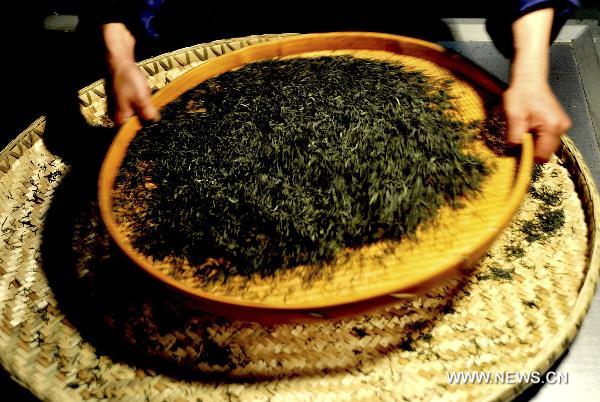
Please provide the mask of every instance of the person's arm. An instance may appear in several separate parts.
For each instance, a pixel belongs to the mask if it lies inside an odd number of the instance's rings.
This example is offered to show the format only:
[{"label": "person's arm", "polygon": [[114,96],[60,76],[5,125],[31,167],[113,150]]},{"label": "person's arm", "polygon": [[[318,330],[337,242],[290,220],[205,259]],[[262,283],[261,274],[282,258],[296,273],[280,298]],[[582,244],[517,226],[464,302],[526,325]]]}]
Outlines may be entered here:
[{"label": "person's arm", "polygon": [[569,129],[571,124],[570,120],[554,95],[548,83],[549,46],[554,14],[554,8],[543,8],[524,15],[513,22],[512,27],[515,53],[512,65],[509,87],[504,96],[504,106],[508,122],[508,141],[515,144],[520,143],[522,135],[526,132],[532,132],[535,136],[535,157],[538,162],[545,162],[558,148],[560,144],[560,137]]},{"label": "person's arm", "polygon": [[110,77],[109,81],[111,86],[108,90],[112,91],[113,99],[112,112],[114,121],[118,124],[124,123],[129,117],[136,115],[145,120],[156,120],[160,117],[158,111],[151,101],[151,93],[146,78],[135,62],[135,39],[125,25],[119,22],[103,24],[102,29],[102,35],[105,46],[108,71]]}]

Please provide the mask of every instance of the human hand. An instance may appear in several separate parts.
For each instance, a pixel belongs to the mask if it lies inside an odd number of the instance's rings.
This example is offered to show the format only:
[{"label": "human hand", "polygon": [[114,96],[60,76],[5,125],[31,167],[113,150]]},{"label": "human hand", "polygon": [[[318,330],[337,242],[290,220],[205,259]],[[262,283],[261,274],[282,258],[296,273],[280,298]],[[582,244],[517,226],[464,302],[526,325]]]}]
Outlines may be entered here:
[{"label": "human hand", "polygon": [[535,141],[534,154],[536,162],[541,163],[546,162],[560,146],[560,137],[571,127],[571,121],[563,109],[545,80],[532,79],[523,81],[513,81],[503,96],[504,106],[508,124],[508,132],[507,139],[509,143],[520,144],[522,135],[527,132],[534,134]]},{"label": "human hand", "polygon": [[107,23],[102,28],[106,54],[107,66],[109,75],[107,88],[109,97],[109,103],[112,110],[111,116],[117,124],[122,124],[130,117],[136,115],[144,120],[157,120],[159,116],[158,109],[152,104],[150,91],[145,77],[135,62],[134,53],[135,39],[123,23]]},{"label": "human hand", "polygon": [[512,63],[511,78],[508,90],[504,94],[504,107],[508,122],[508,142],[516,144],[520,143],[523,134],[527,132],[534,134],[535,138],[534,156],[537,162],[546,162],[550,157],[560,146],[560,137],[569,129],[571,122],[547,83],[549,60],[548,51],[551,29],[553,22],[554,10],[551,6],[534,11],[523,16],[514,21],[512,27],[514,38],[515,55]]},{"label": "human hand", "polygon": [[114,120],[118,124],[123,124],[126,120],[136,114],[140,119],[150,121],[156,121],[159,117],[158,111],[151,101],[151,93],[145,77],[142,72],[136,64],[132,62],[126,62],[111,69],[112,113]]}]

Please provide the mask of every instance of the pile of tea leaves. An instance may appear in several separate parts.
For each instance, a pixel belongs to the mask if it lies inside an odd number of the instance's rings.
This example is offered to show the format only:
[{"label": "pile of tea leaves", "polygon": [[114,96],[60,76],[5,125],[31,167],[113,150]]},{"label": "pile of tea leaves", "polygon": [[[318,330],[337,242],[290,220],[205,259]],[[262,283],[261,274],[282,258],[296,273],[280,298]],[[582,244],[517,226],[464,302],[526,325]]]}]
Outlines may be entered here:
[{"label": "pile of tea leaves", "polygon": [[418,225],[432,221],[441,205],[459,206],[461,197],[475,194],[488,170],[485,162],[465,149],[476,134],[477,126],[459,121],[449,92],[450,82],[434,80],[396,64],[344,56],[273,60],[254,63],[204,82],[163,108],[161,121],[141,129],[131,144],[118,176],[115,203],[118,222],[127,223],[133,245],[140,252],[155,259],[182,258],[197,268],[200,276],[218,269],[222,278],[231,275],[269,275],[280,269],[331,261],[343,249],[385,239],[413,236]]}]

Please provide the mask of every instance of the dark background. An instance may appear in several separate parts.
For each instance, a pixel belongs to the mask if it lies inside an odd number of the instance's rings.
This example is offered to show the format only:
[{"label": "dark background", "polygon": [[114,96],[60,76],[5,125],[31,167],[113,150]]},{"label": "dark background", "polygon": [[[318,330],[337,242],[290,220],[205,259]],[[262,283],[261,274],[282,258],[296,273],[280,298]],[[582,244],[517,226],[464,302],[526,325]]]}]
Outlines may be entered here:
[{"label": "dark background", "polygon": [[[45,17],[52,14],[80,14],[82,1],[70,0],[56,0],[50,1],[37,0],[33,1],[23,1],[3,9],[0,27],[1,49],[3,53],[0,59],[0,75],[4,92],[0,122],[0,150],[38,117],[47,112],[49,106],[53,100],[52,91],[59,86],[65,75],[60,73],[67,66],[74,66],[71,78],[81,83],[80,88],[102,77],[102,69],[98,62],[101,58],[102,51],[100,47],[94,52],[96,57],[84,55],[81,47],[92,48],[94,46],[78,42],[76,33],[49,31],[45,30],[43,24]],[[37,400],[13,381],[6,372],[0,369],[0,401],[33,401]],[[445,17],[485,17],[487,11],[482,1],[452,2],[454,8],[444,11]],[[582,8],[576,12],[574,18],[600,20],[600,2],[596,0],[584,0]],[[399,12],[410,10],[393,10]]]}]

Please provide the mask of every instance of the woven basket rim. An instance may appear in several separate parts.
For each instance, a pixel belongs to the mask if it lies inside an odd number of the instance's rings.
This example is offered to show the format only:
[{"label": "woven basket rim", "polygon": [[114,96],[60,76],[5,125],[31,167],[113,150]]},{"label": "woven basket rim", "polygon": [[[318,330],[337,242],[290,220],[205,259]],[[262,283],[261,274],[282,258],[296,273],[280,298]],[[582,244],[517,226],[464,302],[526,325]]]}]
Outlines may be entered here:
[{"label": "woven basket rim", "polygon": [[[577,334],[579,327],[592,303],[600,273],[600,227],[596,225],[595,230],[590,232],[590,256],[588,260],[586,275],[582,283],[575,303],[567,319],[544,349],[532,359],[528,360],[523,370],[545,372],[549,369],[568,347]],[[560,153],[567,153],[573,156],[580,173],[589,189],[592,200],[592,215],[595,222],[600,222],[600,197],[588,167],[571,139],[564,135],[562,141]],[[487,397],[483,401],[511,401],[533,384],[518,384],[514,385],[506,384]],[[0,157],[6,156],[11,149],[22,141],[33,130],[41,123],[45,122],[45,116],[41,116],[9,143],[0,153]],[[13,372],[11,365],[5,360],[4,356],[0,355],[0,362],[11,378],[19,384],[43,400],[49,396],[43,393],[39,393],[29,387],[27,379],[21,378]],[[0,177],[5,173],[0,172]]]},{"label": "woven basket rim", "polygon": [[[593,231],[588,232],[589,245],[588,250],[589,255],[586,275],[580,287],[577,299],[566,321],[552,339],[546,346],[543,351],[537,354],[535,358],[528,360],[527,366],[523,371],[532,372],[545,372],[550,369],[562,353],[566,350],[577,334],[579,327],[583,321],[593,300],[600,274],[600,226],[596,224]],[[600,197],[591,173],[582,156],[572,140],[566,135],[561,138],[561,145],[560,154],[566,152],[572,156],[577,168],[589,189],[592,203],[586,208],[591,210],[591,214],[594,222],[600,223]],[[511,386],[507,384],[484,400],[488,401],[507,401],[513,399],[526,389],[530,387],[533,383],[525,383],[521,385]],[[518,389],[519,393],[513,393],[514,389]]]},{"label": "woven basket rim", "polygon": [[[581,154],[577,149],[570,138],[563,136],[560,153],[565,153],[573,157],[576,165],[569,171],[572,175],[577,174],[577,178],[582,178],[590,194],[591,201],[584,209],[590,211],[590,216],[595,224],[594,230],[589,232],[588,259],[586,266],[587,271],[578,292],[577,299],[568,315],[567,320],[563,323],[547,346],[532,358],[527,360],[525,369],[544,371],[548,370],[577,334],[578,328],[584,318],[593,298],[600,273],[600,239],[598,226],[600,215],[600,200],[594,180]],[[14,380],[30,390],[33,394],[42,399],[49,399],[56,390],[49,387],[44,390],[34,387],[29,387],[30,379],[25,377],[19,378],[24,373],[13,370],[13,364],[2,354],[0,358],[0,362]],[[32,134],[40,131],[35,129],[45,121],[45,116],[41,116],[13,139],[0,153],[0,159],[8,158],[11,151],[16,147],[27,146]],[[489,401],[513,399],[530,385],[504,385],[484,399]],[[81,90],[80,93],[102,84],[104,80],[98,80]],[[148,60],[159,60],[167,55],[178,54],[178,50]],[[53,380],[54,384],[62,386],[62,383]],[[0,171],[0,177],[6,174]],[[204,46],[200,44],[192,47]],[[216,42],[221,43],[228,40]]]}]

